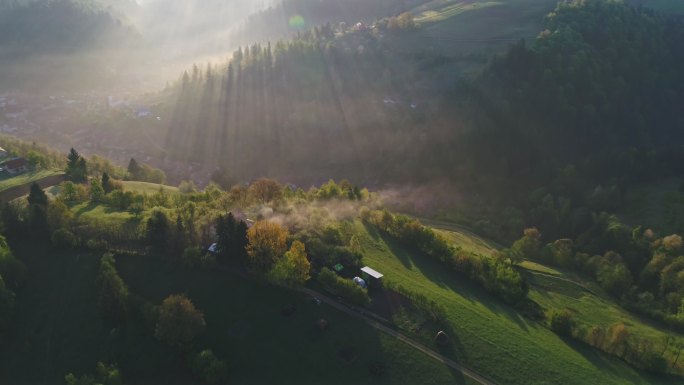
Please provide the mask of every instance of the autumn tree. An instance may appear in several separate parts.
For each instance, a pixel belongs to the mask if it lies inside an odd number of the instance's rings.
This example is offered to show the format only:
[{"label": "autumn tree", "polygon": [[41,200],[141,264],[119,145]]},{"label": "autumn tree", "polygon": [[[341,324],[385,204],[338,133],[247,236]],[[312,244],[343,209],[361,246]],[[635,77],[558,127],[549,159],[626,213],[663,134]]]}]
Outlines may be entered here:
[{"label": "autumn tree", "polygon": [[571,336],[573,327],[574,327],[574,322],[572,314],[569,310],[565,309],[560,310],[554,310],[550,313],[549,318],[549,325],[551,329],[556,333],[563,336]]},{"label": "autumn tree", "polygon": [[285,253],[283,257],[277,260],[273,267],[268,273],[268,279],[273,283],[291,287],[298,287],[303,285],[309,279],[310,263],[307,258],[305,246],[302,242],[295,240],[292,244],[289,250]]},{"label": "autumn tree", "polygon": [[517,257],[521,259],[525,258],[535,260],[533,259],[538,259],[541,245],[540,238],[541,240],[541,234],[538,229],[533,227],[525,229],[523,233],[523,237],[516,241],[512,246],[512,253],[517,255]]},{"label": "autumn tree", "polygon": [[263,178],[265,179],[260,179],[252,183],[248,189],[248,194],[249,198],[257,202],[261,203],[265,203],[270,202],[277,199],[281,197],[283,188],[277,181],[271,179],[267,179]]},{"label": "autumn tree", "polygon": [[159,308],[159,314],[157,323],[155,329],[155,337],[160,340],[174,347],[181,349],[188,347],[195,337],[203,331],[206,326],[203,313],[195,307],[193,303],[185,295],[171,295],[164,300]]},{"label": "autumn tree", "polygon": [[285,252],[287,248],[287,243],[288,231],[277,223],[265,221],[258,221],[247,232],[248,243],[246,248],[251,268],[260,273],[266,273],[273,265]]}]

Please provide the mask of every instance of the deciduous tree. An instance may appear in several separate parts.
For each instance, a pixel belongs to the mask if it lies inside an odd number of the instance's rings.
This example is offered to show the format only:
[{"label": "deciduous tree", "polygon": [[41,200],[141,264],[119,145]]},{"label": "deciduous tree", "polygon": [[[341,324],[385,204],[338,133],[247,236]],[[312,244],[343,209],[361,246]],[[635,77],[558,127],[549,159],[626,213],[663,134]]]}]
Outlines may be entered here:
[{"label": "deciduous tree", "polygon": [[159,315],[155,330],[155,337],[164,342],[174,347],[181,349],[186,348],[193,340],[197,335],[203,331],[206,325],[203,313],[195,307],[193,303],[185,295],[171,295],[164,300],[159,309]]},{"label": "deciduous tree", "polygon": [[247,232],[248,243],[246,249],[248,254],[251,267],[256,271],[262,273],[267,272],[280,257],[284,254],[287,249],[287,243],[288,231],[276,223],[265,221],[258,221]]}]

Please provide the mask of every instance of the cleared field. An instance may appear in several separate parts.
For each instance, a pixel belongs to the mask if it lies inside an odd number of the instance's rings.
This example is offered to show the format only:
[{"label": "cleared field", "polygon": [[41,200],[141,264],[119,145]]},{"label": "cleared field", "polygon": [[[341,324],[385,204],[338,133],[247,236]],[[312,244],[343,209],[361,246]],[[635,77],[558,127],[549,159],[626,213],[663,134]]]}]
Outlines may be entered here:
[{"label": "cleared field", "polygon": [[18,186],[33,182],[41,179],[47,177],[55,175],[63,174],[63,170],[38,170],[28,172],[12,177],[8,177],[6,176],[0,177],[0,192]]},{"label": "cleared field", "polygon": [[95,221],[102,221],[114,225],[121,225],[136,218],[129,211],[120,211],[110,207],[103,205],[86,202],[73,206],[71,209],[75,216],[80,219]]},{"label": "cleared field", "polygon": [[146,194],[152,194],[156,193],[160,191],[160,189],[167,193],[178,193],[179,191],[177,187],[165,185],[144,182],[130,181],[123,181],[122,184],[125,191],[131,191]]},{"label": "cleared field", "polygon": [[[447,321],[454,334],[452,349],[442,352],[452,358],[490,377],[502,384],[665,384],[681,383],[681,379],[654,378],[640,372],[621,361],[575,341],[562,339],[538,323],[529,320],[463,279],[444,269],[441,264],[411,251],[360,222],[356,222],[356,230],[363,249],[364,262],[384,274],[384,279],[404,286],[440,303],[447,309]],[[433,342],[428,340],[423,342],[434,347]]]}]

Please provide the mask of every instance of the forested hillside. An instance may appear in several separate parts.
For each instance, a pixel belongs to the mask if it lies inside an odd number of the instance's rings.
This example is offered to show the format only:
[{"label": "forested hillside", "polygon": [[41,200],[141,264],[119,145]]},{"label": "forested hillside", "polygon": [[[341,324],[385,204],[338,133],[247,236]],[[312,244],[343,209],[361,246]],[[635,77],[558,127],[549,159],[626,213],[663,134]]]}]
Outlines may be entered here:
[{"label": "forested hillside", "polygon": [[0,5],[0,52],[4,59],[12,58],[18,55],[31,55],[51,53],[75,53],[80,49],[115,44],[123,39],[129,38],[133,32],[122,17],[111,13],[96,1],[74,0],[59,0],[57,1],[36,1],[16,4],[12,3]]},{"label": "forested hillside", "polygon": [[681,20],[663,16],[646,9],[629,7],[619,3],[591,1],[563,4],[546,19],[546,26],[534,44],[516,44],[504,55],[494,59],[478,78],[468,83],[453,99],[472,119],[472,128],[459,150],[469,153],[470,165],[487,178],[500,177],[497,189],[507,189],[509,202],[514,201],[527,212],[526,223],[539,226],[551,237],[574,236],[591,222],[590,212],[614,211],[623,206],[625,193],[634,186],[681,174],[683,152],[680,146],[684,124],[678,105],[684,94],[684,78],[680,69],[684,63],[684,52],[680,49],[684,36],[684,25]]},{"label": "forested hillside", "polygon": [[369,167],[378,167],[397,177],[420,172],[412,160],[425,149],[425,144],[416,138],[423,128],[430,105],[423,100],[423,91],[418,88],[418,78],[409,75],[417,65],[430,65],[431,58],[397,58],[383,51],[375,37],[367,31],[349,32],[336,39],[332,27],[324,26],[304,34],[292,42],[281,42],[274,45],[254,45],[237,51],[226,65],[202,68],[196,67],[182,78],[164,97],[163,115],[170,116],[166,141],[171,156],[178,159],[214,164],[222,167],[235,178],[247,179],[265,175],[276,175],[327,179],[329,173],[365,178]]}]

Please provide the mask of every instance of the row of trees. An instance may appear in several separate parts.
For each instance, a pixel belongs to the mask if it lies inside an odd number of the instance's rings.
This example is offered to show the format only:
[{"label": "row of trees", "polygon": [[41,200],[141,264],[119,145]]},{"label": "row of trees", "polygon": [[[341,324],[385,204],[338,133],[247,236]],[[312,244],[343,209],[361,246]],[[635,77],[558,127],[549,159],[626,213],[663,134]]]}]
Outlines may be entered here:
[{"label": "row of trees", "polygon": [[521,305],[526,302],[529,289],[526,279],[511,263],[507,263],[499,259],[493,259],[476,255],[455,248],[429,228],[422,225],[418,220],[401,215],[395,215],[385,210],[368,210],[361,213],[362,220],[375,226],[381,231],[397,239],[403,243],[441,262],[454,271],[463,275],[476,282],[488,291],[510,304]]},{"label": "row of trees", "polygon": [[561,336],[575,338],[607,353],[617,356],[634,365],[644,370],[655,373],[669,373],[671,368],[677,367],[681,353],[684,348],[684,342],[668,335],[664,341],[655,341],[651,338],[642,336],[632,332],[627,325],[621,322],[616,323],[607,327],[599,325],[583,325],[576,320],[572,310],[566,309],[552,309],[547,315],[549,328]]}]

